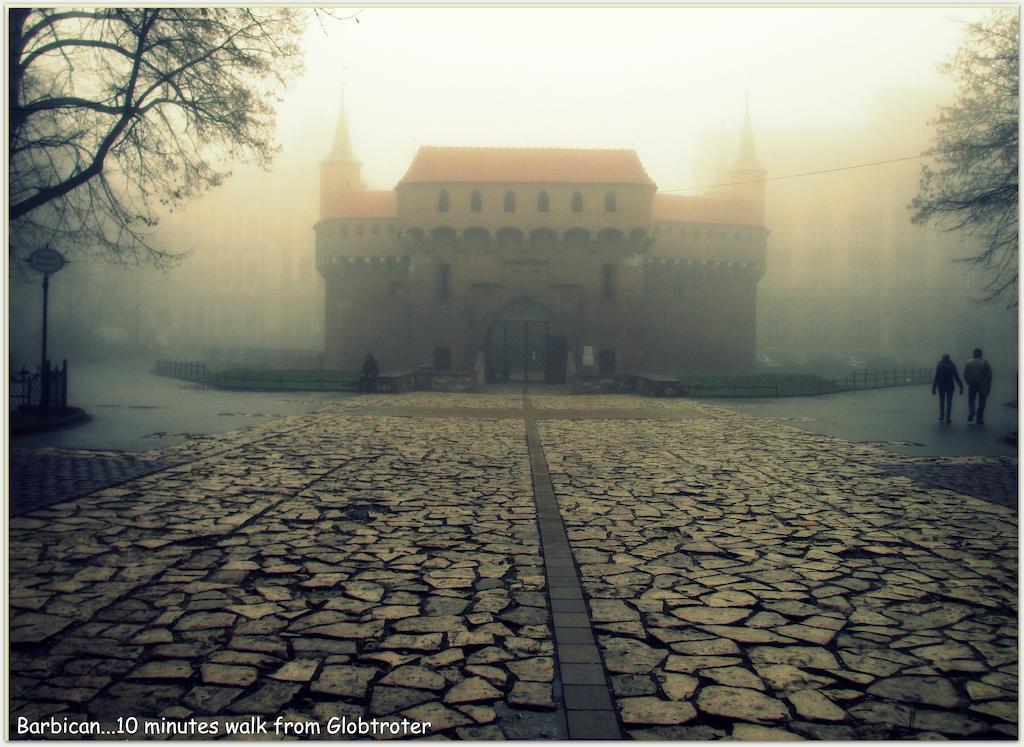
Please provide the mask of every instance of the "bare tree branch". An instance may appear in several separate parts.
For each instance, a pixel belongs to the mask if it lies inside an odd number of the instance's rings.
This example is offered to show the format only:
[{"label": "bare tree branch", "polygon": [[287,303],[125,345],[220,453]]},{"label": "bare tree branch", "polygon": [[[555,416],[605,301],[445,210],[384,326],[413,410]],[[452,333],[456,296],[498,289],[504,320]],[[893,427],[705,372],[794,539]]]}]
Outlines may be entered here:
[{"label": "bare tree branch", "polygon": [[1006,302],[1008,307],[1015,307],[1018,274],[1019,24],[1016,10],[995,10],[984,22],[968,24],[966,40],[952,61],[939,67],[960,85],[954,103],[941,108],[932,123],[936,129],[932,148],[927,153],[935,156],[935,167],[922,166],[918,195],[909,205],[914,223],[932,224],[944,231],[957,231],[980,243],[981,250],[961,260],[970,270],[984,275],[985,303]]},{"label": "bare tree branch", "polygon": [[268,167],[277,149],[274,143],[275,109],[282,85],[301,70],[300,39],[309,20],[337,19],[329,13],[291,8],[199,8],[182,6],[163,8],[99,7],[87,10],[10,8],[8,13],[9,71],[9,183],[10,255],[16,265],[35,248],[46,243],[65,252],[131,262],[165,264],[178,255],[150,244],[158,205],[175,205],[221,183],[235,160]]}]

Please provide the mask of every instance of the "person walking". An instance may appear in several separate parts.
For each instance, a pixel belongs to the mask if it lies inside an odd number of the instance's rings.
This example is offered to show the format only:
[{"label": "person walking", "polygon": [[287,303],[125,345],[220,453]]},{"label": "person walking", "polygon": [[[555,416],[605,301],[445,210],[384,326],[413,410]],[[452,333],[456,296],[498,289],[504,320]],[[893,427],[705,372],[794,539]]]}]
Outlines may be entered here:
[{"label": "person walking", "polygon": [[939,421],[951,422],[951,412],[954,387],[954,381],[959,389],[959,393],[963,396],[963,384],[957,372],[956,366],[952,361],[948,353],[943,355],[937,365],[932,387],[933,396],[938,392],[939,400]]},{"label": "person walking", "polygon": [[362,368],[359,386],[360,393],[371,393],[376,391],[376,381],[379,375],[379,368],[377,363],[372,354],[367,353]]},{"label": "person walking", "polygon": [[977,417],[976,424],[984,425],[984,412],[987,399],[990,393],[993,376],[990,364],[983,357],[982,349],[974,349],[972,358],[965,364],[963,378],[968,387],[968,402],[969,414],[967,419],[969,423]]}]

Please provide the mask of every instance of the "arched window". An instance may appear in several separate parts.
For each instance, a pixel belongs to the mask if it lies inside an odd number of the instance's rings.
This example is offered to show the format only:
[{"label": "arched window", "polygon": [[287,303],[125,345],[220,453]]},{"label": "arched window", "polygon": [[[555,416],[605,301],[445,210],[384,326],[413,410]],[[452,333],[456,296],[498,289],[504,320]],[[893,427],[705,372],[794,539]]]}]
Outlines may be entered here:
[{"label": "arched window", "polygon": [[451,228],[446,226],[442,226],[431,231],[430,238],[431,244],[434,249],[443,250],[450,250],[455,248],[456,244],[456,232]]},{"label": "arched window", "polygon": [[510,252],[511,251],[520,251],[523,247],[523,234],[518,228],[507,227],[499,230],[496,235],[496,248],[500,251]]},{"label": "arched window", "polygon": [[482,199],[481,195],[479,191],[474,190],[471,196],[471,201],[470,208],[472,212],[481,212],[482,208]]},{"label": "arched window", "polygon": [[542,191],[538,197],[538,204],[537,208],[538,212],[544,213],[549,212],[549,197],[547,191]]},{"label": "arched window", "polygon": [[464,230],[462,235],[463,245],[467,250],[476,251],[485,251],[489,249],[491,244],[491,240],[490,233],[485,229],[478,227],[474,227]]},{"label": "arched window", "polygon": [[442,190],[439,194],[438,199],[438,212],[445,213],[449,212],[449,195],[446,190]]},{"label": "arched window", "polygon": [[571,207],[572,212],[583,212],[583,199],[581,194],[579,191],[575,191],[572,196]]},{"label": "arched window", "polygon": [[605,197],[605,212],[616,212],[617,204],[617,199],[615,193],[609,190]]},{"label": "arched window", "polygon": [[567,231],[564,236],[564,244],[566,248],[570,250],[581,251],[589,249],[591,245],[591,240],[589,232],[581,228],[574,228]]},{"label": "arched window", "polygon": [[511,213],[515,212],[515,195],[511,190],[506,193],[504,200],[504,211],[507,213]]}]

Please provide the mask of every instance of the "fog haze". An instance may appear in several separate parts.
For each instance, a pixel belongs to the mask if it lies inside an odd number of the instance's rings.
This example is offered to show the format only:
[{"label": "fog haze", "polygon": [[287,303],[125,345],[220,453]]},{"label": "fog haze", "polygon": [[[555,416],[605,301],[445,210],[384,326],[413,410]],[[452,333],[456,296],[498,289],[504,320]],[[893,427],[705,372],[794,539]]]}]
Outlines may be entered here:
[{"label": "fog haze", "polygon": [[[866,121],[871,102],[881,89],[907,87],[949,87],[935,66],[953,53],[962,36],[962,21],[978,20],[988,12],[980,7],[957,8],[731,8],[369,9],[358,13],[359,24],[347,21],[325,33],[313,27],[308,34],[307,73],[289,96],[280,119],[284,158],[305,151],[322,158],[333,131],[339,87],[345,83],[354,147],[364,162],[364,176],[374,188],[391,188],[400,179],[418,145],[473,145],[635,148],[661,190],[694,186],[691,165],[699,134],[707,128],[739,127],[748,90],[756,127],[853,125]],[[827,168],[831,154],[820,154]]]},{"label": "fog haze", "polygon": [[[54,279],[51,338],[60,356],[142,349],[147,355],[200,353],[214,347],[296,349],[315,353],[323,348],[323,282],[314,269],[313,226],[317,219],[318,163],[328,154],[344,92],[353,148],[368,189],[392,189],[402,177],[418,147],[426,145],[635,149],[659,190],[695,195],[722,179],[722,164],[734,158],[745,107],[748,103],[761,162],[767,172],[768,275],[759,287],[758,350],[766,355],[772,293],[846,286],[851,256],[837,237],[829,278],[822,281],[804,229],[830,211],[837,215],[829,230],[838,237],[852,231],[845,202],[851,191],[861,196],[857,216],[879,214],[876,243],[895,257],[911,235],[932,268],[929,280],[966,303],[973,290],[952,258],[969,250],[969,243],[910,226],[906,205],[914,195],[920,161],[782,181],[778,177],[917,155],[929,146],[928,120],[954,90],[936,66],[950,59],[963,39],[964,23],[979,20],[990,12],[983,6],[886,8],[403,8],[335,9],[338,20],[312,20],[306,36],[306,72],[285,90],[278,114],[279,154],[270,173],[240,164],[222,187],[166,216],[154,236],[162,248],[189,253],[176,269],[164,273],[103,264],[73,265]],[[13,284],[12,343],[16,360],[32,360],[38,347],[38,282]],[[989,309],[973,312],[965,337],[978,326],[1000,325],[999,345],[1016,339],[1015,316]],[[841,342],[833,358],[868,355]],[[885,274],[862,281],[886,286]],[[798,343],[776,339],[781,350]]]}]

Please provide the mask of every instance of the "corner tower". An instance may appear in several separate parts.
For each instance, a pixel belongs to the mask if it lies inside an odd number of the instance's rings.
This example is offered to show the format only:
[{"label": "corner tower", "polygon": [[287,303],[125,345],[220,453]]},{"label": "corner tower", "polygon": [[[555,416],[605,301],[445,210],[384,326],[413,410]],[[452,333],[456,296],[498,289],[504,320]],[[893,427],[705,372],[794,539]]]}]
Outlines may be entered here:
[{"label": "corner tower", "polygon": [[765,192],[764,181],[766,172],[757,159],[751,122],[749,100],[749,95],[746,102],[745,114],[738,156],[729,173],[730,189],[734,196],[749,203],[754,212],[758,225],[764,225],[765,205]]},{"label": "corner tower", "polygon": [[353,152],[344,97],[343,88],[334,137],[330,153],[320,164],[320,220],[333,217],[333,211],[344,201],[346,194],[365,189],[361,177],[361,163],[356,160]]}]

